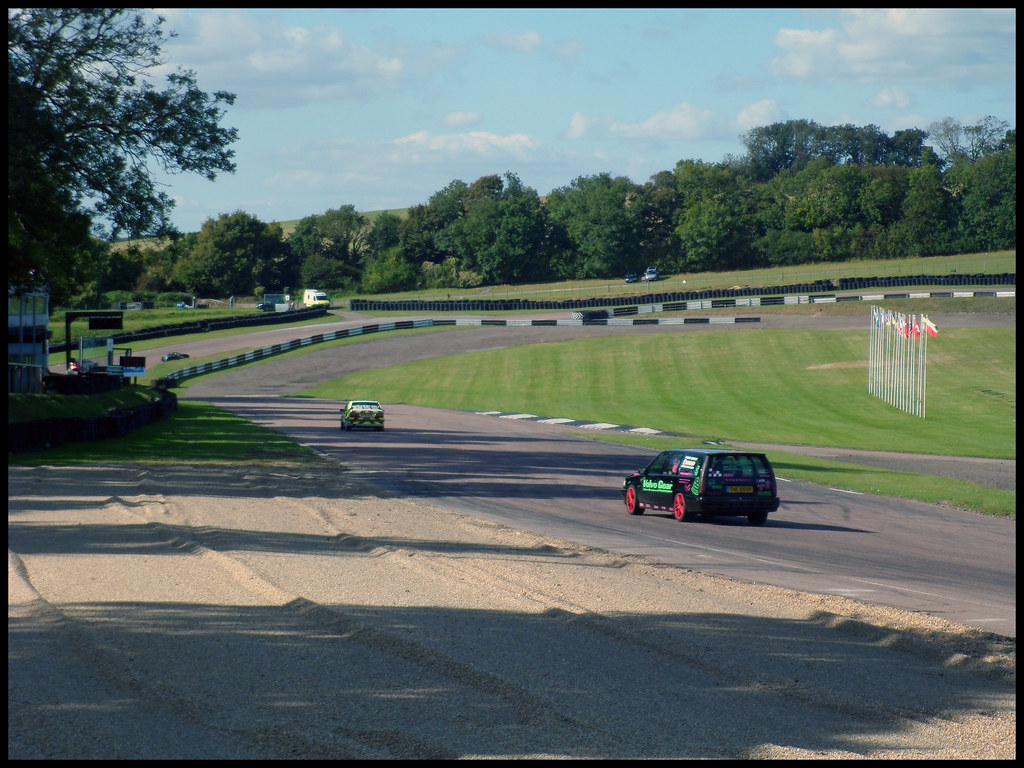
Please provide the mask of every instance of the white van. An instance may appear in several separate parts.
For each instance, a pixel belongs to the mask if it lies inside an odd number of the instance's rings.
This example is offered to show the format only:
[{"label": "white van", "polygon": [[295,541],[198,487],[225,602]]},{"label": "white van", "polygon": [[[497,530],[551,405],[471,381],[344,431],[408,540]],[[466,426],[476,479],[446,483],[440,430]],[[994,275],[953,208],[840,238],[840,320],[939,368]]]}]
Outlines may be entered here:
[{"label": "white van", "polygon": [[324,291],[313,289],[305,289],[303,300],[303,305],[307,307],[323,306],[328,308],[331,306],[329,297]]}]

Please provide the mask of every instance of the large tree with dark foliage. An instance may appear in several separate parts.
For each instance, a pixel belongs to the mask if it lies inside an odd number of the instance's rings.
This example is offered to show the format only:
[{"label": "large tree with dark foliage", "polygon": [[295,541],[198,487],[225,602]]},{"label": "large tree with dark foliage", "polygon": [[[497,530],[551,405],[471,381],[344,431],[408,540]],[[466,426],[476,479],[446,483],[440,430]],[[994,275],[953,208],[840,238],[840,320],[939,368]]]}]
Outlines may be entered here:
[{"label": "large tree with dark foliage", "polygon": [[153,177],[151,165],[172,173],[193,171],[213,180],[219,172],[234,172],[230,146],[237,138],[236,130],[221,127],[225,106],[233,103],[235,95],[219,91],[209,95],[198,89],[194,72],[182,69],[169,75],[162,91],[147,80],[147,72],[162,64],[163,22],[132,9],[30,8],[8,10],[8,153],[9,287],[18,290],[48,287],[55,303],[94,278],[103,254],[95,235],[113,237],[123,232],[134,237],[172,233],[169,217],[173,202]]},{"label": "large tree with dark foliage", "polygon": [[208,219],[196,237],[194,247],[174,265],[174,281],[187,290],[209,295],[253,295],[259,285],[274,292],[293,285],[299,274],[298,264],[279,224],[266,224],[256,217],[241,210],[230,214],[222,214],[216,219]]}]

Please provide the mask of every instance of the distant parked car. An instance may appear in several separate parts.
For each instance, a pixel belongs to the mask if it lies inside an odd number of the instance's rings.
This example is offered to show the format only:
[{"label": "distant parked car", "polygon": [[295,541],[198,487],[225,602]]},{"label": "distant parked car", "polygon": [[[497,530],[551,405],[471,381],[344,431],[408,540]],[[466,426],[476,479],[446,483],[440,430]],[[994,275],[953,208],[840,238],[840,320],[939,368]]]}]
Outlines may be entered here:
[{"label": "distant parked car", "polygon": [[639,281],[639,275],[637,271],[628,271],[625,276],[625,283],[634,283]]},{"label": "distant parked car", "polygon": [[256,308],[262,311],[275,311],[275,303],[271,301],[262,301],[256,305]]},{"label": "distant parked car", "polygon": [[656,266],[650,265],[652,266],[648,266],[643,276],[643,281],[648,282],[655,281],[659,279],[659,275],[658,270]]},{"label": "distant parked car", "polygon": [[189,354],[185,353],[177,352],[171,352],[162,356],[161,360],[165,362],[190,358]]}]

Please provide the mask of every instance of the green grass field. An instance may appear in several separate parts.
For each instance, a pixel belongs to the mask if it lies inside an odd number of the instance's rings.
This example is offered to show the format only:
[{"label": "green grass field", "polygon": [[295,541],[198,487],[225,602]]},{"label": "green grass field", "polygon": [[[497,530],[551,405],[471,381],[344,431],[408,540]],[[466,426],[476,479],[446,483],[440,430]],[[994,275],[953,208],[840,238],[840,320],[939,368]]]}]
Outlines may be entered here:
[{"label": "green grass field", "polygon": [[926,419],[900,412],[867,392],[867,331],[722,331],[601,338],[521,346],[421,361],[349,375],[301,392],[309,396],[340,399],[355,391],[382,401],[465,410],[503,410],[648,427],[705,440],[767,442],[1000,458],[1015,458],[1015,331],[998,329],[951,329],[929,342]]}]

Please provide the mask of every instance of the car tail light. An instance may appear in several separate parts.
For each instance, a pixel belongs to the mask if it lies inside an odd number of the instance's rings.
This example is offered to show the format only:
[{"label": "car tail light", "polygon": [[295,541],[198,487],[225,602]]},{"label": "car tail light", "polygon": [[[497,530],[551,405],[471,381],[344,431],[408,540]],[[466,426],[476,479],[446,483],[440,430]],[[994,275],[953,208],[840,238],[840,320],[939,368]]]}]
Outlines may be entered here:
[{"label": "car tail light", "polygon": [[717,488],[710,488],[708,484],[706,472],[701,474],[698,488],[699,492],[699,495],[713,496],[718,495],[722,495],[723,490],[721,487]]}]

